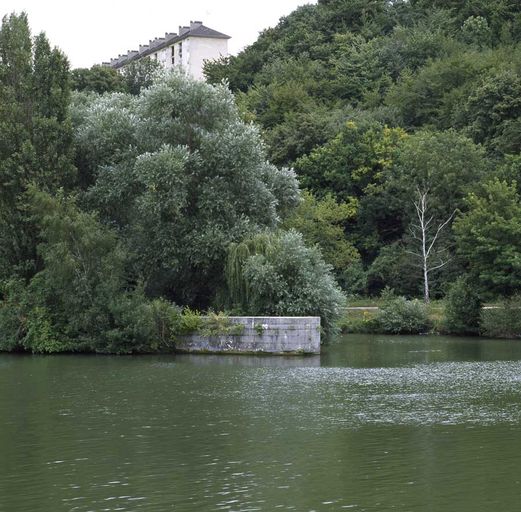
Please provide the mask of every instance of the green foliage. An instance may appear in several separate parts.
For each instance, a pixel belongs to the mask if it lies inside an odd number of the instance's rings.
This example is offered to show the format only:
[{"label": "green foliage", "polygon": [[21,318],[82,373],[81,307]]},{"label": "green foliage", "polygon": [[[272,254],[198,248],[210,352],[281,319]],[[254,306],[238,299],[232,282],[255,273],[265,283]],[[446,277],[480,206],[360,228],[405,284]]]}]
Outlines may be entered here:
[{"label": "green foliage", "polygon": [[518,70],[500,70],[490,74],[482,80],[480,84],[469,97],[465,113],[468,120],[468,131],[476,141],[489,144],[492,148],[501,153],[519,153],[521,149],[520,125],[521,107],[521,76]]},{"label": "green foliage", "polygon": [[332,333],[334,322],[345,299],[331,274],[331,267],[324,262],[317,247],[305,247],[301,234],[291,230],[274,234],[263,234],[230,246],[226,270],[229,293],[234,306],[240,308],[244,314],[257,315],[320,316],[322,320],[322,326],[326,333]]},{"label": "green foliage", "polygon": [[107,66],[95,65],[90,68],[78,68],[71,71],[72,88],[77,91],[94,92],[100,94],[108,92],[123,92],[128,87],[122,75],[116,70]]},{"label": "green foliage", "polygon": [[[320,199],[331,195],[340,203],[356,204],[356,216],[345,221],[342,246],[353,245],[362,257],[355,273],[372,293],[389,284],[410,297],[418,293],[419,276],[405,252],[412,250],[410,228],[416,217],[412,198],[418,188],[428,192],[433,223],[445,221],[457,209],[466,210],[464,199],[495,166],[504,169],[497,175],[516,172],[501,165],[505,156],[518,154],[521,147],[519,135],[519,73],[521,69],[521,4],[515,0],[468,1],[414,0],[407,2],[326,0],[294,10],[274,28],[263,32],[255,43],[236,56],[210,64],[209,81],[227,79],[248,117],[261,124],[269,155],[278,163],[295,166],[301,185]],[[464,270],[456,259],[431,278],[432,291],[437,297]],[[455,239],[448,228],[436,243],[451,260]],[[414,131],[407,138],[404,129]]]},{"label": "green foliage", "polygon": [[376,326],[374,319],[377,313],[373,310],[346,310],[342,315],[337,322],[337,327],[342,334],[361,333],[375,333]]},{"label": "green foliage", "polygon": [[203,325],[197,332],[203,336],[241,335],[244,331],[244,325],[233,323],[225,313],[222,312],[218,313],[210,312],[204,319]]},{"label": "green foliage", "polygon": [[433,213],[444,219],[457,208],[462,208],[464,198],[472,186],[484,176],[487,169],[487,164],[483,149],[475,144],[468,138],[453,130],[443,132],[419,131],[404,140],[395,155],[395,162],[393,173],[388,182],[389,191],[391,195],[405,205],[409,204],[409,211],[413,210],[411,193],[418,189],[429,192],[429,200]]},{"label": "green foliage", "polygon": [[385,170],[391,165],[393,152],[398,144],[406,135],[402,130],[386,128],[377,123],[366,123],[358,124],[350,120],[343,127],[342,131],[333,139],[323,146],[312,151],[311,154],[298,160],[296,164],[296,170],[303,186],[317,194],[323,195],[328,192],[340,200],[347,201],[355,199],[365,194],[372,194],[379,190],[382,184]]},{"label": "green foliage", "polygon": [[223,312],[216,313],[211,311],[204,315],[198,311],[188,308],[184,308],[175,328],[175,335],[184,336],[184,335],[197,334],[203,336],[239,335],[243,333],[245,325],[233,323],[227,314]]},{"label": "green foliage", "polygon": [[333,267],[337,276],[341,276],[348,267],[358,262],[360,257],[357,251],[350,242],[346,239],[344,231],[347,221],[353,218],[356,212],[356,204],[350,203],[338,203],[330,194],[321,199],[317,199],[310,192],[303,192],[302,197],[302,202],[283,223],[283,229],[294,229],[301,232],[307,245],[317,244],[320,248],[325,261]]},{"label": "green foliage", "polygon": [[177,334],[181,335],[185,335],[194,333],[199,331],[203,327],[204,321],[202,314],[198,311],[187,307],[183,309],[179,324],[177,328]]},{"label": "green foliage", "polygon": [[[428,193],[433,225],[459,210],[453,231],[443,231],[440,242],[453,263],[431,281],[433,293],[438,296],[454,281],[447,300],[447,329],[463,333],[475,327],[478,300],[457,277],[465,274],[482,297],[511,296],[521,290],[520,134],[521,6],[517,0],[459,1],[324,0],[297,9],[240,54],[205,64],[209,83],[228,82],[236,97],[223,85],[212,86],[174,74],[158,74],[154,61],[139,61],[119,73],[101,66],[69,73],[67,59],[41,35],[32,40],[25,14],[4,17],[0,34],[0,311],[1,349],[38,351],[89,350],[123,353],[169,349],[174,334],[192,331],[232,333],[236,327],[222,314],[203,319],[197,312],[172,306],[171,300],[193,308],[226,307],[254,314],[318,314],[329,332],[343,300],[332,276],[331,269],[349,294],[378,292],[388,284],[409,298],[418,295],[420,280],[411,258],[411,227],[416,215],[412,199],[418,188]],[[360,327],[390,332],[421,332],[429,328],[420,304],[397,297],[387,299],[377,319],[360,322]],[[309,191],[300,196],[295,173],[267,164],[268,157],[277,164],[295,168],[301,185]],[[71,84],[76,89],[71,106],[69,95]]]},{"label": "green foliage", "polygon": [[488,296],[512,295],[521,289],[521,202],[515,184],[509,184],[496,178],[484,183],[480,191],[469,195],[467,201],[467,211],[455,221],[454,226],[458,251],[468,268],[469,274],[473,279]]},{"label": "green foliage", "polygon": [[499,302],[492,308],[483,309],[481,316],[480,330],[483,335],[496,338],[521,338],[521,296],[517,295]]},{"label": "green foliage", "polygon": [[467,43],[473,44],[480,48],[489,45],[491,41],[491,34],[489,25],[487,19],[481,16],[471,16],[465,20],[462,26],[462,31],[464,39]]},{"label": "green foliage", "polygon": [[60,187],[69,187],[75,182],[75,169],[73,165],[72,131],[68,115],[69,85],[68,61],[58,49],[51,49],[45,35],[41,34],[32,42],[26,14],[12,14],[3,18],[0,34],[0,179],[2,186],[0,197],[0,279],[6,279],[15,275],[31,278],[39,264],[36,252],[35,225],[29,218],[24,194],[29,184],[34,183],[43,190],[52,191]]},{"label": "green foliage", "polygon": [[212,87],[174,73],[159,77],[154,84],[136,97],[118,94],[89,98],[78,97],[74,117],[77,121],[78,153],[80,171],[85,182],[94,182],[87,194],[89,203],[99,211],[104,222],[116,225],[130,256],[135,279],[143,282],[147,293],[167,296],[181,303],[204,308],[208,307],[224,284],[222,277],[226,251],[229,244],[261,229],[275,227],[281,217],[298,202],[298,189],[294,174],[286,169],[280,170],[267,162],[257,130],[241,121],[232,96],[223,86]]},{"label": "green foliage", "polygon": [[406,247],[400,243],[394,243],[382,247],[370,266],[367,272],[368,288],[372,295],[379,293],[387,286],[395,290],[399,293],[409,296],[416,296],[420,294],[421,274],[418,267],[414,266],[411,255],[407,251]]},{"label": "green foliage", "polygon": [[482,302],[475,288],[475,286],[468,278],[460,277],[453,284],[450,288],[445,298],[445,302],[443,326],[443,330],[452,334],[478,334],[479,328]]},{"label": "green foliage", "polygon": [[160,299],[148,301],[140,288],[130,287],[125,276],[125,256],[114,232],[99,223],[97,215],[79,210],[74,199],[60,194],[56,198],[33,188],[28,193],[30,207],[40,229],[40,243],[38,249],[43,268],[25,285],[21,280],[4,282],[3,297],[0,307],[0,328],[5,335],[1,348],[27,350],[34,352],[54,352],[74,350],[94,350],[100,352],[121,353],[154,351],[169,348],[180,314],[171,305]]},{"label": "green foliage", "polygon": [[432,325],[428,315],[428,311],[425,304],[416,299],[408,301],[405,297],[395,296],[390,291],[384,291],[382,297],[384,301],[375,317],[372,321],[373,330],[380,333],[395,334],[421,334],[429,331]]},{"label": "green foliage", "polygon": [[[133,95],[139,95],[142,89],[148,88],[153,84],[154,78],[160,71],[162,68],[160,63],[147,57],[130,63],[123,68],[121,75],[124,83],[125,91]],[[115,88],[111,93],[116,91]]]}]

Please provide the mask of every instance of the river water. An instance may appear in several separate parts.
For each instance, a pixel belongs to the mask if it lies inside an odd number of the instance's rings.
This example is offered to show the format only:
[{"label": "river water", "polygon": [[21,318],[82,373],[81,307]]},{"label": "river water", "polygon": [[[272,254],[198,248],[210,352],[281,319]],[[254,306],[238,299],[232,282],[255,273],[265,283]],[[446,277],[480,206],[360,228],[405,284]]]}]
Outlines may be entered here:
[{"label": "river water", "polygon": [[441,337],[396,337],[352,335],[341,337],[325,347],[320,357],[177,356],[111,357],[103,356],[28,356],[0,354],[0,508],[1,512],[122,511],[293,511],[518,512],[521,508],[521,342]]}]

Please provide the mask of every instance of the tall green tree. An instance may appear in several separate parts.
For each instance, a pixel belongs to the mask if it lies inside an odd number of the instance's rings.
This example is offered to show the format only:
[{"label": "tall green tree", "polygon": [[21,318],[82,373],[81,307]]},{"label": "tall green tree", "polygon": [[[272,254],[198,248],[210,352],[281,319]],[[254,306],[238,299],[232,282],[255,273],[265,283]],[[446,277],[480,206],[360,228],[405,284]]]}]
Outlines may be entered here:
[{"label": "tall green tree", "polygon": [[0,254],[0,278],[15,273],[28,277],[34,272],[38,264],[36,250],[37,240],[34,225],[29,218],[24,194],[29,184],[34,184],[44,190],[52,191],[58,188],[71,186],[75,179],[75,168],[73,162],[72,129],[68,116],[68,108],[70,84],[67,58],[57,49],[51,49],[45,36],[41,34],[32,41],[26,14],[4,16],[0,33]]},{"label": "tall green tree", "polygon": [[465,263],[469,274],[487,297],[507,296],[517,293],[521,290],[521,199],[514,184],[510,184],[497,178],[485,183],[479,192],[471,193],[467,198],[468,210],[457,219],[454,224],[458,253]]},{"label": "tall green tree", "polygon": [[328,195],[322,199],[315,198],[310,192],[304,191],[302,195],[302,201],[299,205],[283,223],[283,227],[287,229],[293,228],[302,234],[305,241],[308,245],[319,245],[325,261],[333,267],[337,279],[342,282],[345,274],[349,272],[350,267],[359,263],[360,256],[354,245],[346,238],[345,227],[348,221],[356,216],[356,203],[338,203],[332,196]]}]

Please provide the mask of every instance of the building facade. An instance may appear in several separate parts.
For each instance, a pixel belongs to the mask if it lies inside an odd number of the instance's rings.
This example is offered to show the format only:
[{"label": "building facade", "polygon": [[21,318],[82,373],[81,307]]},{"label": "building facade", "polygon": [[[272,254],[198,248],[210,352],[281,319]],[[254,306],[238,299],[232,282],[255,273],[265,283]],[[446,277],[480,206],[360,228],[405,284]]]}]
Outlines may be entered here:
[{"label": "building facade", "polygon": [[143,58],[148,58],[158,61],[165,69],[178,68],[199,81],[204,79],[203,70],[204,61],[217,59],[228,55],[228,41],[231,37],[204,26],[200,21],[190,22],[190,26],[179,27],[179,33],[166,33],[164,37],[149,41],[149,44],[139,46],[139,50],[129,51],[126,55],[121,55],[104,64],[115,69],[122,69],[126,66]]}]

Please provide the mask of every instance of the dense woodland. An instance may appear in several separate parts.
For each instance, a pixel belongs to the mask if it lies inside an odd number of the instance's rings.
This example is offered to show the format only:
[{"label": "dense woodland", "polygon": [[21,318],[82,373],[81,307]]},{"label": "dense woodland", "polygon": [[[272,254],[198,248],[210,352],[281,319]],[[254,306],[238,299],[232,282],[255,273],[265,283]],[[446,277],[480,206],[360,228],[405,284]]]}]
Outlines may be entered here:
[{"label": "dense woodland", "polygon": [[[347,297],[381,295],[408,319],[424,314],[408,298],[446,298],[446,329],[452,332],[477,332],[482,301],[508,300],[507,313],[521,290],[521,5],[517,0],[455,1],[323,0],[296,10],[237,56],[206,64],[207,85],[173,73],[160,73],[149,61],[133,66],[122,75],[103,67],[71,71],[64,53],[50,47],[44,33],[32,38],[26,14],[4,16],[0,37],[0,349],[45,352],[72,350],[130,352],[168,349],[173,336],[198,324],[196,310],[256,314],[320,315],[329,333]],[[427,329],[420,318],[417,330]]]},{"label": "dense woodland", "polygon": [[[424,295],[422,243],[431,243],[439,227],[446,222],[427,258],[431,296],[443,297],[457,277],[468,279],[488,298],[520,292],[521,220],[518,213],[521,181],[521,3],[515,0],[392,1],[384,0],[318,0],[318,4],[301,7],[261,34],[257,41],[238,56],[207,64],[206,74],[212,84],[225,80],[234,92],[244,118],[260,124],[271,162],[295,168],[301,186],[307,192],[297,214],[287,224],[300,229],[309,243],[318,243],[348,294],[377,294],[386,286],[410,297]],[[432,218],[423,238],[417,206],[425,199],[425,223]]]}]

